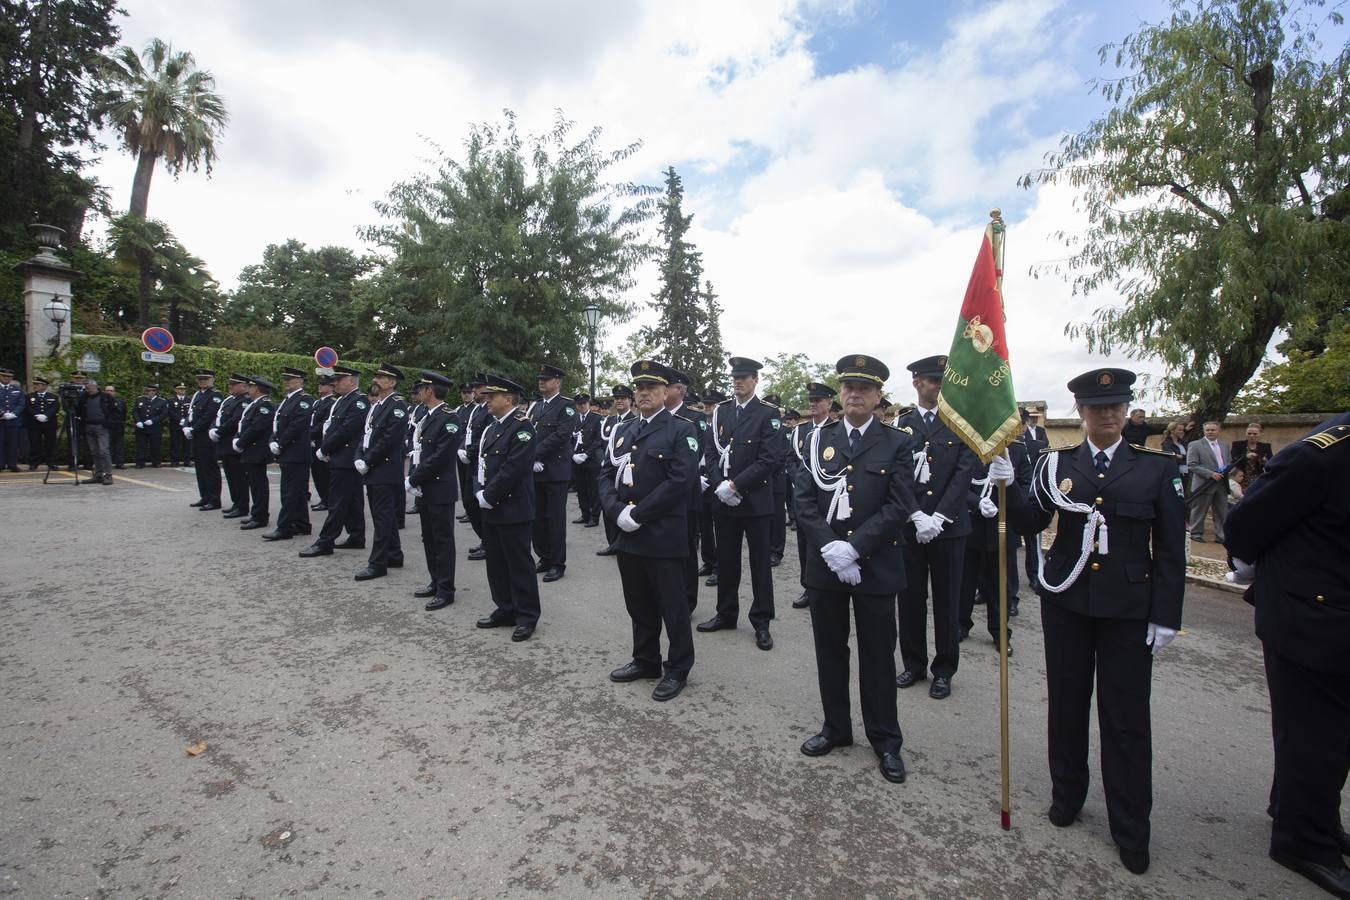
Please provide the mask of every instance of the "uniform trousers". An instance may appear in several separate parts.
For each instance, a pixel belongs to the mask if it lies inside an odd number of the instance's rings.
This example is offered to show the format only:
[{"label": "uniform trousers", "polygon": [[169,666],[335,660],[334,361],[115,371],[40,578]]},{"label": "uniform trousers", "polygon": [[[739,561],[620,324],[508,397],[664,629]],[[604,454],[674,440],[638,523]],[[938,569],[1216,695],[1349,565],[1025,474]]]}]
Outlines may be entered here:
[{"label": "uniform trousers", "polygon": [[686,526],[688,554],[681,560],[682,564],[681,569],[688,609],[691,613],[696,609],[698,602],[698,589],[699,583],[698,574],[699,518],[696,510],[687,510],[686,515]]},{"label": "uniform trousers", "polygon": [[224,472],[224,480],[229,492],[232,505],[240,511],[247,513],[250,507],[249,498],[249,487],[244,468],[237,454],[220,454],[219,460]]},{"label": "uniform trousers", "polygon": [[460,494],[469,523],[475,534],[481,543],[483,533],[482,512],[477,500],[472,479],[468,464],[458,463],[457,465],[460,488]]},{"label": "uniform trousers", "polygon": [[330,467],[329,507],[316,544],[330,548],[336,543],[344,528],[352,542],[364,545],[366,536],[364,497],[359,475],[354,468]]},{"label": "uniform trousers", "polygon": [[171,464],[175,466],[185,465],[191,462],[192,457],[190,441],[182,435],[180,428],[173,426],[170,430],[170,446]]},{"label": "uniform trousers", "polygon": [[109,452],[112,463],[116,466],[124,466],[124,448],[125,426],[123,422],[107,426],[109,441]]},{"label": "uniform trousers", "polygon": [[[977,591],[984,601],[987,631],[998,642],[1000,617],[997,570],[998,566],[998,548],[991,549],[968,542],[964,553],[964,568],[960,589],[960,613],[959,622],[963,633],[973,630],[973,616]],[[1010,540],[1007,545],[1005,565],[1009,611],[1014,608],[1017,589],[1016,545]],[[1009,644],[1012,631],[1010,620],[1009,627]]]},{"label": "uniform trousers", "polygon": [[1053,805],[1074,813],[1082,807],[1088,791],[1089,720],[1095,679],[1101,751],[1101,771],[1111,836],[1120,847],[1133,851],[1147,851],[1150,837],[1151,789],[1151,724],[1150,707],[1152,650],[1145,642],[1147,623],[1144,619],[1113,619],[1084,616],[1044,598],[1041,604],[1048,696],[1048,753]]},{"label": "uniform trousers", "polygon": [[418,514],[421,526],[421,538],[431,582],[436,586],[436,596],[453,596],[455,589],[455,573],[456,565],[454,531],[455,503],[427,503],[424,498],[419,498]]},{"label": "uniform trousers", "polygon": [[316,458],[309,463],[311,479],[321,504],[328,505],[330,477],[330,468],[328,463],[320,461]]},{"label": "uniform trousers", "polygon": [[702,508],[700,514],[701,556],[703,563],[715,566],[718,560],[716,527],[715,523],[713,502],[705,491],[702,501]]},{"label": "uniform trousers", "polygon": [[786,520],[788,487],[786,473],[779,472],[771,475],[773,507],[770,519],[770,552],[781,557],[785,553],[787,526]]},{"label": "uniform trousers", "polygon": [[905,543],[903,553],[907,586],[899,595],[898,611],[899,641],[904,668],[918,677],[925,677],[928,671],[927,632],[928,592],[930,576],[933,591],[934,653],[931,670],[934,676],[953,678],[959,664],[959,592],[964,563],[965,537],[932,540],[929,544]]},{"label": "uniform trousers", "polygon": [[824,713],[824,734],[833,739],[852,739],[849,687],[850,677],[849,619],[850,599],[856,624],[859,661],[860,698],[865,730],[869,742],[877,753],[898,752],[902,745],[902,735],[898,721],[896,675],[894,652],[896,644],[896,596],[892,594],[865,594],[807,589],[814,638],[819,687]]},{"label": "uniform trousers", "polygon": [[221,472],[217,462],[216,445],[208,438],[194,439],[193,446],[196,463],[195,472],[200,498],[207,504],[219,504],[221,493]]},{"label": "uniform trousers", "polygon": [[770,516],[733,516],[718,513],[715,517],[718,549],[718,588],[717,609],[719,617],[726,621],[735,622],[739,616],[739,590],[741,579],[742,540],[748,545],[748,550],[753,598],[748,617],[755,630],[767,628],[775,615],[772,575],[769,563],[770,545]]},{"label": "uniform trousers", "polygon": [[0,420],[0,468],[13,468],[18,466],[20,438],[22,434],[21,421],[17,418],[8,420]]},{"label": "uniform trousers", "polygon": [[135,462],[139,467],[149,463],[157,466],[161,463],[162,451],[162,426],[144,427],[135,430]]},{"label": "uniform trousers", "polygon": [[280,508],[277,523],[278,529],[292,534],[308,534],[312,528],[309,517],[308,496],[309,463],[280,463]]},{"label": "uniform trousers", "polygon": [[[639,556],[621,551],[616,555],[626,608],[632,621],[633,639],[633,661],[649,669],[661,667],[664,675],[684,681],[693,665],[694,649],[689,606],[681,584],[687,561],[683,558],[660,558]],[[665,628],[669,646],[668,658],[662,666],[660,638],[663,623]]]},{"label": "uniform trousers", "polygon": [[598,470],[588,465],[573,465],[573,481],[575,485],[580,515],[588,522],[598,519],[599,514],[598,491],[596,481]]},{"label": "uniform trousers", "polygon": [[1350,675],[1311,670],[1266,646],[1264,652],[1271,707],[1275,757],[1275,778],[1271,793],[1272,832],[1270,849],[1331,867],[1343,864],[1337,837],[1341,825],[1340,801],[1350,767]]},{"label": "uniform trousers", "polygon": [[484,521],[483,546],[486,553],[485,561],[491,597],[497,609],[493,614],[494,619],[514,621],[517,626],[535,627],[540,617],[540,603],[538,581],[530,551],[531,523],[497,524]]},{"label": "uniform trousers", "polygon": [[536,515],[533,523],[532,536],[534,551],[541,564],[562,569],[566,568],[566,509],[568,489],[568,481],[554,481],[544,482],[535,480]]},{"label": "uniform trousers", "polygon": [[398,507],[405,502],[403,484],[367,484],[366,488],[373,530],[373,538],[369,560],[371,566],[385,567],[402,563],[403,555],[397,524]]},{"label": "uniform trousers", "polygon": [[37,429],[29,429],[29,465],[54,466],[57,441],[57,429],[48,427]]},{"label": "uniform trousers", "polygon": [[247,482],[251,503],[250,517],[252,521],[267,524],[270,520],[270,489],[267,472],[267,463],[247,463],[242,465],[245,478]]}]

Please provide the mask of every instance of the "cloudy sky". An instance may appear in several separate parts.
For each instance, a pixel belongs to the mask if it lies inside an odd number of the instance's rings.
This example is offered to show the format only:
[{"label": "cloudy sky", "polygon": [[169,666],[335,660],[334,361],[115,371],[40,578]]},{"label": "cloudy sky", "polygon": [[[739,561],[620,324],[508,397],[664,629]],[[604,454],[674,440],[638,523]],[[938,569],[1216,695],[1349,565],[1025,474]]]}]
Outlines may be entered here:
[{"label": "cloudy sky", "polygon": [[[1018,396],[1050,400],[1052,416],[1068,412],[1067,378],[1109,360],[1088,354],[1063,335],[1065,322],[1084,319],[1112,296],[1077,297],[1056,277],[1031,278],[1028,268],[1064,258],[1053,232],[1081,226],[1070,194],[1062,189],[1019,190],[1014,182],[1068,131],[1079,129],[1102,108],[1087,82],[1098,72],[1097,48],[1164,14],[1161,0],[1013,0],[998,2],[891,0],[681,0],[385,0],[229,0],[217,4],[124,0],[123,40],[137,48],[156,35],[191,53],[214,75],[232,113],[214,176],[156,174],[149,205],[228,288],[268,244],[287,240],[363,247],[355,230],[377,218],[370,205],[394,182],[423,167],[428,139],[454,149],[472,121],[496,120],[510,106],[526,130],[545,130],[558,107],[582,126],[602,125],[610,148],[641,139],[644,148],[624,165],[627,178],[657,185],[667,164],[681,171],[706,269],[726,305],[722,330],[729,353],[759,357],[800,349],[819,361],[864,351],[892,364],[891,396],[910,399],[904,363],[946,349],[990,207],[1001,207],[1009,224],[1005,294]],[[110,150],[96,168],[118,207],[126,207],[133,160]],[[1108,362],[1158,374],[1155,366],[1118,356]],[[649,295],[654,275],[644,271],[635,296]],[[634,325],[628,322],[607,338],[616,345]]]}]

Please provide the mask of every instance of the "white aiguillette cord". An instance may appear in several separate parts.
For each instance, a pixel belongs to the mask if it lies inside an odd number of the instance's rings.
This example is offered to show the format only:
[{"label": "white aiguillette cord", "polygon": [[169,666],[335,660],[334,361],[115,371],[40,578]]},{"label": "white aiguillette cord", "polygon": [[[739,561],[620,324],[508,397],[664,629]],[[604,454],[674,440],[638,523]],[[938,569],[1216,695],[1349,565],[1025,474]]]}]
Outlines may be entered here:
[{"label": "white aiguillette cord", "polygon": [[[1094,535],[1098,554],[1105,556],[1109,552],[1107,523],[1104,515],[1097,506],[1070,500],[1058,487],[1057,471],[1058,453],[1050,453],[1046,456],[1044,485],[1050,501],[1060,510],[1082,514],[1086,516],[1083,532],[1080,556],[1072,570],[1060,585],[1052,585],[1045,579],[1045,557],[1041,555],[1039,561],[1039,576],[1041,584],[1050,592],[1060,593],[1072,586],[1082,571],[1088,558],[1093,551]],[[1032,480],[1039,504],[1043,479],[1037,478]]]},{"label": "white aiguillette cord", "polygon": [[615,438],[623,422],[617,422],[612,428],[607,440],[607,455],[610,463],[616,467],[615,485],[616,489],[622,484],[631,487],[634,483],[630,469],[631,463],[631,450],[620,455],[615,455]]},{"label": "white aiguillette cord", "polygon": [[722,406],[719,405],[714,409],[711,428],[714,446],[719,455],[720,462],[723,476],[728,478],[729,474],[730,462],[729,458],[730,450],[730,446],[724,447],[719,439],[718,420]]},{"label": "white aiguillette cord", "polygon": [[832,475],[823,472],[819,466],[817,452],[822,429],[818,427],[813,430],[810,441],[809,460],[807,467],[816,485],[820,490],[830,492],[832,497],[824,519],[827,524],[836,520],[847,520],[851,515],[851,506],[847,490],[847,469],[842,470],[836,474]]}]

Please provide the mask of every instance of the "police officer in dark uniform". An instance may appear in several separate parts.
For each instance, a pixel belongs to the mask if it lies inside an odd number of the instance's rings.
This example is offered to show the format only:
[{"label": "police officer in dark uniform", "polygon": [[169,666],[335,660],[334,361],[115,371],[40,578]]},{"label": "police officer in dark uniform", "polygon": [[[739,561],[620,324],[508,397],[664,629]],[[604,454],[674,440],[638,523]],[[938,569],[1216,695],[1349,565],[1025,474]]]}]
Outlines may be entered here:
[{"label": "police officer in dark uniform", "polygon": [[401,369],[386,363],[378,368],[372,379],[380,395],[367,412],[362,442],[357,450],[354,466],[361,475],[366,487],[374,534],[367,566],[354,576],[355,580],[362,581],[385,576],[389,567],[403,566],[403,554],[397,526],[398,509],[403,502],[404,470],[404,442],[408,414],[406,404],[396,392],[397,385],[404,377]]},{"label": "police officer in dark uniform", "polygon": [[[611,388],[614,410],[602,423],[599,435],[600,439],[596,452],[598,464],[604,465],[613,439],[617,434],[616,429],[619,425],[636,417],[636,413],[632,410],[633,392],[631,388],[621,385],[616,385]],[[619,531],[616,523],[602,508],[602,516],[607,543],[605,548],[595,553],[599,556],[611,556],[617,554],[617,539]]]},{"label": "police officer in dark uniform", "polygon": [[148,383],[144,388],[143,396],[137,399],[133,405],[132,413],[135,443],[135,465],[137,469],[144,468],[148,463],[155,467],[160,467],[161,462],[163,426],[169,417],[170,411],[168,403],[159,396],[159,383]]},{"label": "police officer in dark uniform", "polygon": [[[994,642],[995,651],[999,646],[1000,616],[998,586],[998,493],[995,485],[988,477],[988,468],[977,460],[976,478],[972,482],[968,498],[968,505],[972,531],[966,542],[960,598],[960,634],[963,641],[974,627],[973,616],[977,591],[985,605],[987,630]],[[1031,486],[1032,466],[1025,444],[1015,441],[1007,449],[1015,474],[1014,490],[1027,491]],[[1017,588],[1016,548],[1019,541],[1018,534],[1009,529],[1005,541],[1005,571],[1010,617]],[[1008,656],[1013,655],[1011,622],[1008,632]]]},{"label": "police officer in dark uniform", "polygon": [[250,512],[249,487],[238,453],[232,448],[233,440],[237,436],[240,418],[249,401],[246,395],[249,388],[248,377],[239,373],[232,373],[227,380],[227,395],[216,409],[214,422],[208,434],[214,445],[216,457],[224,474],[225,484],[230,495],[231,505],[222,512],[222,519],[247,518]]},{"label": "police officer in dark uniform", "polygon": [[60,399],[48,390],[50,382],[44,377],[36,376],[32,381],[37,390],[28,395],[23,414],[25,419],[29,437],[29,471],[35,470],[38,465],[54,466],[59,421]]},{"label": "police officer in dark uniform", "polygon": [[531,639],[540,616],[538,580],[530,551],[531,531],[535,520],[534,445],[536,439],[530,417],[516,408],[525,394],[522,386],[499,375],[489,375],[479,392],[490,415],[480,442],[475,471],[475,491],[483,516],[483,541],[490,594],[496,610],[476,622],[477,628],[515,627],[510,638],[517,642]]},{"label": "police officer in dark uniform", "polygon": [[[337,398],[330,410],[324,426],[321,446],[315,451],[316,458],[328,464],[330,477],[327,515],[316,542],[298,554],[302,558],[331,555],[334,549],[365,549],[365,507],[360,478],[355,466],[356,454],[362,443],[369,405],[359,386],[359,373],[357,369],[334,365],[334,387]],[[347,536],[344,541],[337,541],[345,529]]]},{"label": "police officer in dark uniform", "polygon": [[698,580],[699,524],[704,494],[702,469],[706,465],[704,459],[708,437],[708,425],[706,416],[701,412],[693,409],[685,402],[690,380],[688,375],[672,368],[668,370],[671,384],[665,386],[664,406],[670,414],[688,423],[692,428],[699,444],[699,450],[694,477],[689,480],[689,502],[685,523],[689,551],[684,560],[684,575],[686,595],[691,613],[697,607],[698,599]]},{"label": "police officer in dark uniform", "polygon": [[565,375],[563,369],[545,364],[540,366],[537,380],[541,397],[533,405],[529,413],[535,436],[534,445],[535,522],[533,530],[533,548],[539,560],[535,571],[543,574],[543,582],[557,581],[564,576],[566,565],[566,513],[567,487],[571,480],[574,433],[577,426],[577,411],[572,401],[560,395],[561,380]]},{"label": "police officer in dark uniform", "polygon": [[[788,435],[789,449],[787,460],[795,495],[795,485],[802,468],[808,439],[814,430],[830,423],[830,405],[838,392],[827,384],[812,382],[807,384],[808,416],[790,430]],[[808,608],[809,600],[806,585],[806,564],[809,547],[806,533],[799,527],[796,533],[800,578],[803,589],[801,595],[791,604],[794,609]]]},{"label": "police officer in dark uniform", "polygon": [[977,457],[937,415],[936,406],[947,361],[946,355],[925,358],[908,365],[918,400],[916,408],[896,421],[896,427],[915,438],[914,470],[918,505],[904,529],[906,586],[899,599],[899,641],[904,669],[896,680],[899,687],[907,688],[927,679],[929,669],[927,647],[928,586],[931,577],[934,632],[933,681],[928,694],[935,699],[944,699],[951,694],[951,680],[959,666],[959,602],[965,543],[970,530],[967,493],[978,464]]},{"label": "police officer in dark uniform", "polygon": [[[417,428],[421,420],[427,413],[424,392],[427,386],[420,379],[409,388],[408,428],[405,439],[404,452],[408,462],[407,472],[410,472],[415,463],[413,457],[418,452],[420,438]],[[417,513],[419,509],[419,498],[413,494],[410,509],[404,509],[404,513]],[[400,519],[399,527],[404,528],[404,522]],[[405,497],[412,492],[407,491],[405,482]]]},{"label": "police officer in dark uniform", "polygon": [[191,399],[186,395],[187,385],[181,382],[175,386],[175,396],[168,401],[170,406],[170,445],[171,465],[176,467],[192,465],[191,441],[182,434],[181,428],[186,425],[191,406]]},{"label": "police officer in dark uniform", "polygon": [[0,467],[13,471],[20,471],[18,463],[20,442],[23,420],[27,399],[20,383],[14,381],[14,371],[6,367],[0,367]]},{"label": "police officer in dark uniform", "polygon": [[306,373],[298,368],[282,367],[283,399],[277,404],[274,412],[269,450],[278,463],[280,471],[280,507],[275,530],[262,536],[269,541],[289,539],[298,534],[307,535],[312,531],[308,510],[310,460],[314,458],[310,445],[310,425],[313,397],[304,390]]},{"label": "police officer in dark uniform", "polygon": [[[1174,638],[1181,621],[1185,568],[1185,515],[1180,478],[1171,455],[1124,443],[1122,433],[1136,375],[1124,369],[1100,368],[1069,381],[1087,437],[1075,446],[1048,449],[1036,463],[1029,494],[1013,488],[1007,492],[1009,522],[1017,531],[1042,531],[1058,513],[1056,540],[1045,556],[1039,589],[1047,675],[1049,764],[1053,800],[1047,817],[1058,827],[1072,826],[1086,798],[1088,786],[1089,719],[1095,683],[1101,744],[1101,772],[1111,834],[1126,869],[1140,875],[1149,867],[1151,765],[1150,681],[1153,656]],[[990,479],[1008,484],[1016,477],[1010,460],[1002,455],[990,462]]]},{"label": "police officer in dark uniform", "polygon": [[[621,426],[614,438],[614,455],[602,467],[599,489],[603,505],[619,526],[617,558],[625,602],[633,627],[633,660],[609,673],[611,681],[622,682],[660,678],[652,696],[657,701],[671,700],[682,691],[695,658],[687,593],[692,567],[685,564],[695,549],[690,543],[685,519],[698,511],[690,502],[697,484],[700,446],[693,423],[667,409],[670,385],[677,383],[681,374],[657,362],[642,359],[631,367],[639,417]],[[669,657],[662,667],[660,636],[663,621],[669,644]]]},{"label": "police officer in dark uniform", "polygon": [[259,376],[250,376],[248,402],[244,407],[239,420],[238,433],[231,441],[231,446],[238,454],[249,490],[251,510],[249,516],[240,526],[242,531],[266,527],[270,521],[270,488],[266,469],[272,458],[268,445],[271,435],[274,407],[270,399],[275,387],[271,382]]},{"label": "police officer in dark uniform", "polygon": [[424,552],[430,577],[427,587],[414,593],[414,597],[429,600],[424,609],[432,612],[454,603],[456,566],[454,532],[455,508],[458,492],[456,451],[461,443],[460,423],[444,400],[453,386],[450,379],[436,372],[423,371],[419,382],[421,402],[425,412],[418,420],[414,461],[405,484],[406,491],[416,497]]},{"label": "police officer in dark uniform", "polygon": [[1342,858],[1350,855],[1350,840],[1341,822],[1340,803],[1350,764],[1350,413],[1343,413],[1277,453],[1229,514],[1226,525],[1227,548],[1245,581],[1254,581],[1248,594],[1256,606],[1255,630],[1263,645],[1271,709],[1275,765],[1270,807],[1273,822],[1269,854],[1273,860],[1305,876],[1335,896],[1350,897],[1350,873]]},{"label": "police officer in dark uniform", "polygon": [[696,627],[701,633],[736,627],[738,617],[742,541],[748,545],[753,597],[749,618],[755,632],[756,646],[767,651],[774,647],[769,625],[774,617],[773,581],[770,566],[770,519],[773,506],[772,477],[781,464],[785,437],[776,410],[754,396],[761,364],[751,358],[733,357],[729,360],[735,398],[719,404],[712,418],[705,472],[716,498],[715,522],[719,555],[717,613]]},{"label": "police officer in dark uniform", "polygon": [[224,397],[214,389],[214,370],[200,369],[195,372],[197,389],[190,402],[187,421],[181,432],[191,441],[195,463],[199,500],[190,505],[203,511],[220,509],[221,483],[221,472],[217,461],[215,445],[208,433],[215,425],[217,409]]},{"label": "police officer in dark uniform", "polygon": [[328,510],[328,495],[330,475],[329,464],[319,459],[313,452],[321,448],[324,428],[333,405],[337,399],[333,391],[334,375],[322,374],[318,376],[318,395],[314,400],[310,409],[309,442],[310,451],[309,456],[310,476],[320,502],[311,505],[310,509],[318,513]]},{"label": "police officer in dark uniform", "polygon": [[487,556],[482,544],[483,533],[482,516],[475,494],[474,481],[478,457],[479,444],[490,417],[479,391],[486,382],[484,375],[477,374],[462,386],[461,396],[468,395],[457,414],[461,428],[461,444],[456,452],[459,462],[460,492],[467,519],[478,540],[477,544],[469,549],[466,557],[470,560],[484,560]]},{"label": "police officer in dark uniform", "polygon": [[861,703],[866,735],[879,759],[882,776],[893,783],[903,783],[907,774],[900,754],[902,738],[897,715],[894,648],[896,643],[896,594],[904,587],[906,574],[899,532],[916,506],[912,471],[914,443],[906,433],[885,426],[872,415],[890,370],[884,363],[867,355],[851,355],[837,362],[846,418],[809,431],[795,480],[799,531],[805,532],[807,547],[803,579],[808,594],[824,718],[822,730],[801,745],[802,754],[819,757],[853,742],[849,694],[849,610],[851,601],[857,628]]},{"label": "police officer in dark uniform", "polygon": [[121,470],[125,468],[124,438],[128,412],[127,402],[117,395],[115,385],[109,383],[104,385],[103,390],[108,398],[105,405],[107,412],[105,423],[109,437],[110,455],[114,468]]},{"label": "police officer in dark uniform", "polygon": [[[771,476],[771,483],[773,490],[770,520],[770,566],[776,568],[781,564],[786,548],[787,516],[787,501],[789,490],[789,484],[787,468],[787,456],[789,449],[789,441],[785,438],[779,445],[783,452],[782,458],[778,460]],[[764,402],[772,408],[777,418],[782,422],[784,414],[780,395],[765,395]]]},{"label": "police officer in dark uniform", "polygon": [[[700,557],[703,562],[696,575],[705,578],[705,586],[718,586],[717,565],[717,540],[714,513],[717,503],[713,490],[710,486],[703,490],[700,517]],[[707,389],[703,396],[705,417],[711,422],[711,417],[717,405],[729,399],[724,393],[715,389]],[[711,437],[705,433],[704,463],[700,470],[703,478],[708,480],[709,476],[707,468],[707,444],[711,443]]]},{"label": "police officer in dark uniform", "polygon": [[573,400],[578,412],[578,423],[573,439],[572,455],[573,469],[573,480],[576,490],[580,515],[572,524],[581,524],[585,527],[595,527],[599,524],[600,506],[596,485],[599,468],[598,457],[595,452],[598,444],[601,418],[591,409],[591,396],[583,392],[574,395]]},{"label": "police officer in dark uniform", "polygon": [[[1024,406],[1019,412],[1023,428],[1017,440],[1027,448],[1028,458],[1033,461],[1039,458],[1040,452],[1050,446],[1043,426],[1037,426],[1032,423],[1030,410]],[[1024,569],[1028,583],[1034,592],[1041,558],[1041,534],[1022,534],[1022,542],[1024,546]],[[1009,596],[1009,615],[1015,617],[1018,613],[1017,596]]]}]

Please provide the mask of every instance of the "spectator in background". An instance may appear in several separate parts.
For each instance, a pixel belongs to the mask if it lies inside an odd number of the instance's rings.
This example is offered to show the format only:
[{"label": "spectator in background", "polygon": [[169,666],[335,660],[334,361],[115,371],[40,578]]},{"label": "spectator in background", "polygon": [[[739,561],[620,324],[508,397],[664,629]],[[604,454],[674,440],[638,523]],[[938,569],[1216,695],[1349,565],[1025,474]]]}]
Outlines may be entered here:
[{"label": "spectator in background", "polygon": [[1232,465],[1232,477],[1244,490],[1249,487],[1256,478],[1264,472],[1266,466],[1274,455],[1271,444],[1259,441],[1263,426],[1254,422],[1247,425],[1245,440],[1231,442],[1230,458]]},{"label": "spectator in background", "polygon": [[1145,419],[1145,411],[1139,407],[1130,411],[1129,418],[1122,430],[1122,436],[1127,443],[1142,446],[1146,445],[1147,439],[1151,436],[1165,433],[1166,429],[1162,426],[1147,423]]},{"label": "spectator in background", "polygon": [[107,429],[110,459],[114,468],[124,469],[124,437],[127,415],[127,403],[116,395],[116,390],[114,384],[108,384],[102,389],[108,400],[105,406],[105,425]]},{"label": "spectator in background", "polygon": [[1191,479],[1192,495],[1190,499],[1189,521],[1192,541],[1203,542],[1203,532],[1206,513],[1212,511],[1216,541],[1221,544],[1225,542],[1224,528],[1228,510],[1228,480],[1226,474],[1230,463],[1229,452],[1219,442],[1220,424],[1214,420],[1203,424],[1203,436],[1191,442],[1187,449],[1187,462]]},{"label": "spectator in background", "polygon": [[1168,424],[1161,448],[1164,452],[1172,454],[1176,458],[1187,492],[1189,492],[1189,486],[1188,479],[1189,469],[1186,463],[1186,456],[1188,443],[1185,437],[1186,427],[1181,421],[1173,421]]},{"label": "spectator in background", "polygon": [[90,453],[90,459],[94,481],[107,485],[112,484],[110,447],[107,420],[113,397],[100,392],[96,381],[91,378],[84,382],[85,392],[78,408],[78,415]]}]

